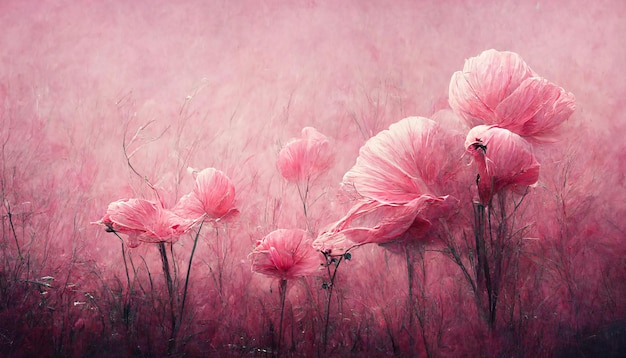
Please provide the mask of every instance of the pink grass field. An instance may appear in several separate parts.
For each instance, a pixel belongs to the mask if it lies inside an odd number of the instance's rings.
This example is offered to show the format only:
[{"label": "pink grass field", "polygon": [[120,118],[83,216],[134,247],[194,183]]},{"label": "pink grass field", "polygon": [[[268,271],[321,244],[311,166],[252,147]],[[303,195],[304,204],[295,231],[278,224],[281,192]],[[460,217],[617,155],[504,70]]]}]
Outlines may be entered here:
[{"label": "pink grass field", "polygon": [[[470,356],[551,357],[624,356],[626,350],[626,77],[623,68],[626,57],[626,2],[619,0],[587,1],[373,1],[241,1],[5,0],[0,2],[0,347],[0,357],[136,357],[409,356],[450,357]],[[558,140],[533,147],[541,166],[539,180],[527,193],[514,222],[521,233],[502,276],[497,319],[488,325],[461,269],[446,246],[434,239],[413,253],[412,276],[407,273],[407,259],[392,248],[370,244],[350,250],[352,257],[339,265],[330,299],[327,271],[288,281],[281,329],[280,281],[251,271],[250,255],[257,241],[276,229],[308,229],[314,236],[346,214],[351,205],[340,184],[367,140],[407,116],[429,117],[464,135],[470,130],[457,119],[448,105],[448,88],[453,72],[462,70],[465,60],[491,48],[518,53],[534,71],[576,96],[576,111],[558,130]],[[102,219],[110,202],[131,197],[155,200],[155,189],[167,208],[193,189],[194,179],[187,168],[222,170],[235,184],[237,215],[223,224],[203,227],[189,266],[195,234],[189,233],[167,248],[176,292],[169,295],[157,244],[145,244],[131,250],[102,226],[90,224]],[[283,179],[276,165],[280,150],[305,127],[313,127],[328,137],[335,157],[330,168],[309,185],[306,213],[296,184]],[[460,208],[448,228],[456,238],[472,235],[472,200],[476,198],[475,173],[467,158],[455,182],[438,189],[455,191]],[[178,321],[175,339],[170,322],[174,310]],[[181,294],[190,265],[187,297]],[[407,295],[414,295],[415,307],[407,306]],[[463,154],[463,138],[454,153]]]}]

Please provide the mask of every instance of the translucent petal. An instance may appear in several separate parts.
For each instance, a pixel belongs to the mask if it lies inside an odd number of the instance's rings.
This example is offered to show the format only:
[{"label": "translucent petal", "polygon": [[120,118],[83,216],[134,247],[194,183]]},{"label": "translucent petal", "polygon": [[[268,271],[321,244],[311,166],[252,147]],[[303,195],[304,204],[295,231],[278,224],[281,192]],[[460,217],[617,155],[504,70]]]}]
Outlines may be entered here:
[{"label": "translucent petal", "polygon": [[312,274],[318,271],[321,266],[321,255],[311,245],[311,239],[305,231],[301,230],[294,230],[280,229],[272,232],[257,242],[257,246],[250,256],[253,271],[282,279],[291,279]]},{"label": "translucent petal", "polygon": [[[214,168],[207,168],[198,173],[193,193],[200,204],[202,209],[210,218],[217,219],[226,215],[234,209],[235,201],[235,189],[233,184],[229,178],[222,172]],[[189,208],[190,212],[198,212],[198,207],[191,198],[188,203],[192,206]]]},{"label": "translucent petal", "polygon": [[433,190],[450,171],[451,163],[455,159],[448,150],[450,139],[454,137],[430,119],[419,117],[409,117],[391,125],[389,129],[382,131],[367,141],[361,149],[355,166],[346,173],[343,179],[343,187],[347,190],[353,190],[361,196],[388,203],[407,203],[424,194],[430,194]]},{"label": "translucent petal", "polygon": [[286,144],[279,153],[277,163],[277,167],[282,176],[289,181],[298,182],[311,179],[327,171],[333,163],[334,155],[329,141],[327,137],[320,133],[315,128],[309,127],[302,128],[301,138],[295,139]]},{"label": "translucent petal", "polygon": [[575,109],[575,99],[572,94],[542,78],[533,77],[526,80],[507,98],[498,105],[496,113],[500,119],[500,126],[508,129],[522,136],[540,140],[549,140],[555,128],[570,117]]},{"label": "translucent petal", "polygon": [[453,74],[449,89],[449,103],[452,109],[465,120],[471,126],[482,124],[496,124],[500,121],[494,112],[498,105],[514,91],[526,79],[534,75],[532,71],[517,53],[509,52],[500,52],[492,49],[486,51],[475,57],[466,60],[463,70]]}]

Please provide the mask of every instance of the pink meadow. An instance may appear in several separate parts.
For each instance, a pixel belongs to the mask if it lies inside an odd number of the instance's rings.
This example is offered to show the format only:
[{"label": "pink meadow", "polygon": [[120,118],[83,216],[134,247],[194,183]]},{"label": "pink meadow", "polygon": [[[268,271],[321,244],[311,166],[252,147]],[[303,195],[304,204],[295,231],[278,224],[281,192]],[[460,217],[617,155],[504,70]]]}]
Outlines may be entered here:
[{"label": "pink meadow", "polygon": [[619,1],[589,2],[407,1],[268,1],[92,2],[8,0],[0,3],[0,210],[2,230],[0,252],[0,357],[323,357],[328,356],[535,357],[623,356],[626,352],[626,199],[625,174],[626,86],[619,68],[626,55],[626,6]]}]

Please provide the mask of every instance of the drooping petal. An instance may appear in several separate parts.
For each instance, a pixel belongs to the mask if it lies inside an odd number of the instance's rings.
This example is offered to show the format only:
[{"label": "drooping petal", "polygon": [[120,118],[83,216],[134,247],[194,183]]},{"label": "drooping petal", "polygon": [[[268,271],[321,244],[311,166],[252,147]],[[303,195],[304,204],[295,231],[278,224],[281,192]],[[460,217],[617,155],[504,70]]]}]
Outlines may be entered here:
[{"label": "drooping petal", "polygon": [[253,271],[282,279],[291,279],[312,274],[319,270],[322,262],[320,254],[311,246],[311,239],[305,231],[301,230],[294,230],[280,229],[272,232],[257,242],[257,246],[250,255]]},{"label": "drooping petal", "polygon": [[360,150],[355,166],[345,174],[342,185],[347,190],[354,190],[358,195],[378,200],[382,202],[399,204],[406,203],[424,194],[430,194],[433,187],[438,186],[453,170],[454,156],[450,155],[451,135],[444,130],[435,122],[429,119],[421,117],[409,117],[391,125],[389,129],[382,131],[368,140]]},{"label": "drooping petal", "polygon": [[145,200],[135,199],[122,199],[109,204],[105,216],[102,220],[105,224],[111,225],[114,230],[124,233],[134,233],[138,234],[146,230],[144,224],[151,216],[150,214],[152,211],[152,203]]},{"label": "drooping petal", "polygon": [[322,232],[312,245],[319,250],[328,252],[332,255],[340,254],[354,247],[370,243],[383,244],[405,239],[404,235],[410,231],[411,239],[419,239],[427,232],[431,225],[430,221],[422,214],[432,206],[436,206],[445,201],[447,197],[437,198],[430,195],[423,195],[405,204],[390,204],[372,200],[358,202],[344,217]]},{"label": "drooping petal", "polygon": [[136,247],[141,242],[157,243],[158,242],[173,242],[190,229],[193,223],[180,217],[173,212],[164,208],[159,204],[143,199],[123,199],[109,204],[106,215],[101,221],[105,225],[110,229],[128,235],[128,243],[130,247]]},{"label": "drooping petal", "polygon": [[499,126],[506,128],[522,136],[538,140],[549,140],[555,128],[570,117],[575,109],[575,98],[572,94],[540,77],[533,77],[527,79],[508,97],[497,106],[496,113],[499,119]]},{"label": "drooping petal", "polygon": [[481,125],[473,128],[468,134],[465,144],[466,150],[472,154],[478,169],[479,178],[478,183],[479,195],[482,203],[488,205],[495,194],[507,187],[517,187],[524,188],[537,182],[539,175],[540,165],[533,154],[531,145],[522,137],[506,129],[492,126]]},{"label": "drooping petal", "polygon": [[506,51],[502,52],[491,49],[483,52],[478,56],[466,60],[463,70],[453,74],[449,89],[449,103],[452,109],[467,122],[470,127],[482,124],[499,124],[499,119],[495,112],[498,105],[519,87],[524,80],[533,76],[533,72],[518,54]]},{"label": "drooping petal", "polygon": [[312,179],[328,170],[332,164],[334,159],[334,153],[330,145],[328,138],[312,127],[306,127],[302,129],[301,138],[295,139],[286,144],[279,153],[277,163],[277,167],[282,176],[289,181],[294,182],[300,182]]}]

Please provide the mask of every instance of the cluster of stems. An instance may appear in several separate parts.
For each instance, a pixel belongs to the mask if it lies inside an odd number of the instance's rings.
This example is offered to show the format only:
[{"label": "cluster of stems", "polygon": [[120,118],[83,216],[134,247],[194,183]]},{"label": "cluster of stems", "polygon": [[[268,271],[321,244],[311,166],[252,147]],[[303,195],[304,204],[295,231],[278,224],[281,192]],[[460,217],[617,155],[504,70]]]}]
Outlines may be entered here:
[{"label": "cluster of stems", "polygon": [[350,252],[346,251],[344,254],[336,256],[331,255],[330,252],[322,252],[325,259],[325,263],[324,265],[326,269],[328,280],[322,284],[322,288],[328,292],[328,296],[325,314],[323,340],[323,352],[326,352],[328,340],[328,331],[330,319],[330,307],[334,290],[337,272],[340,265],[343,260],[351,260],[352,256]]},{"label": "cluster of stems", "polygon": [[[202,227],[204,222],[202,222],[195,233],[194,242],[190,255],[182,295],[180,299],[177,292],[176,266],[175,262],[170,263],[165,242],[160,242],[156,244],[158,248],[163,272],[167,287],[168,297],[170,328],[170,334],[167,346],[167,355],[170,356],[174,354],[176,350],[177,333],[182,325],[189,286],[189,281],[193,259]],[[115,230],[109,226],[106,230],[115,234],[122,242],[122,254],[127,282],[127,299],[124,305],[124,320],[127,325],[130,323],[128,317],[130,309],[132,297],[132,288],[126,254],[126,249],[123,240]],[[173,262],[175,260],[172,243],[167,243],[170,247],[170,254]],[[174,268],[174,274],[171,272],[172,264]],[[181,302],[177,311],[177,302]],[[134,269],[134,265],[131,258],[131,263]]]}]

